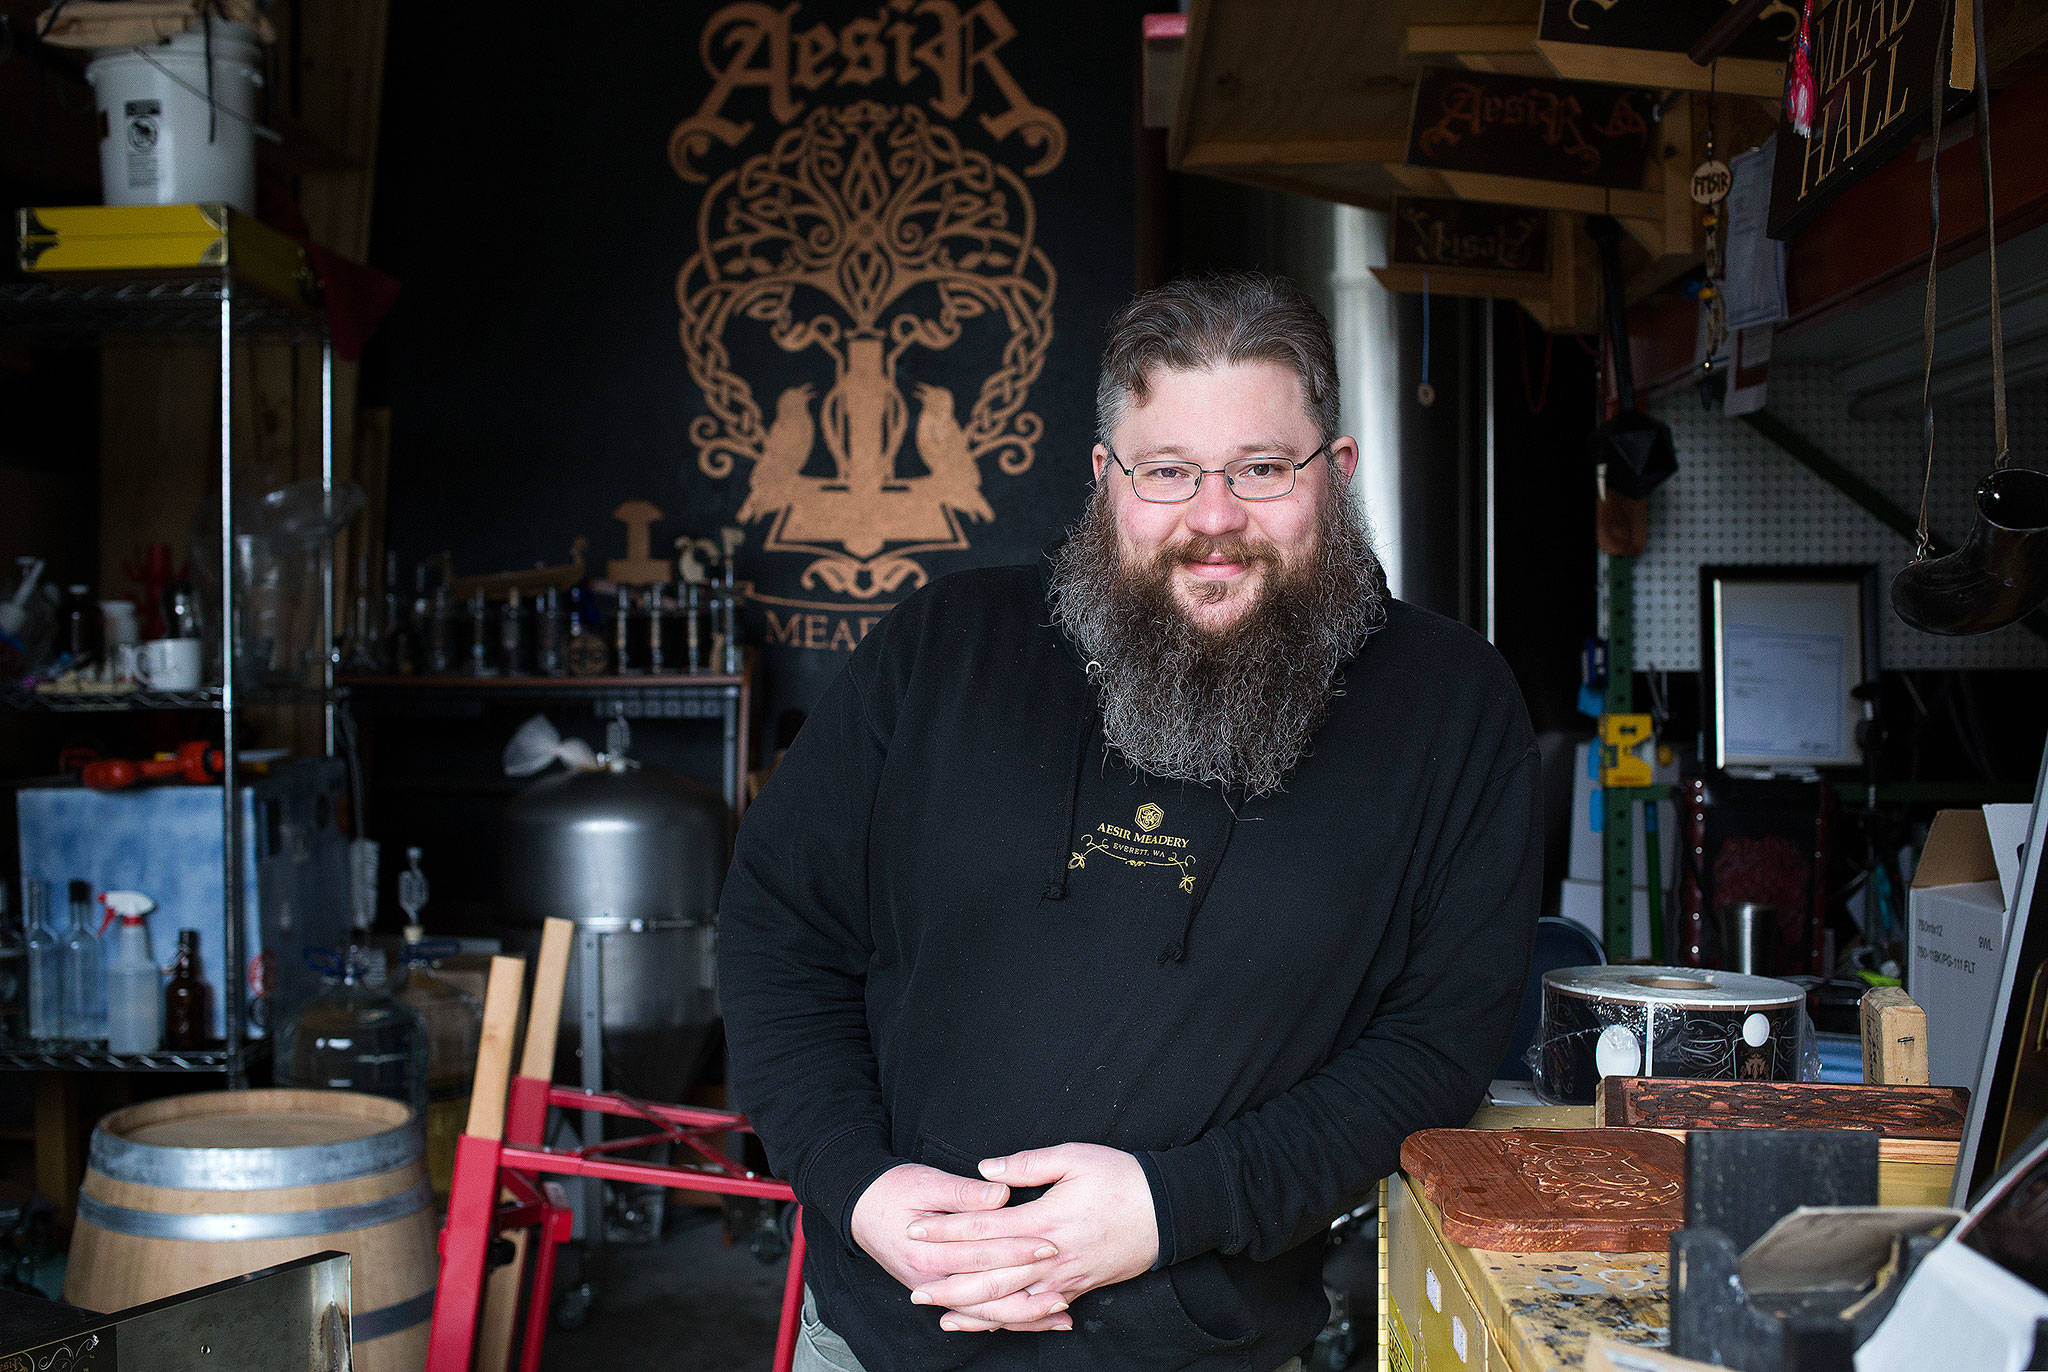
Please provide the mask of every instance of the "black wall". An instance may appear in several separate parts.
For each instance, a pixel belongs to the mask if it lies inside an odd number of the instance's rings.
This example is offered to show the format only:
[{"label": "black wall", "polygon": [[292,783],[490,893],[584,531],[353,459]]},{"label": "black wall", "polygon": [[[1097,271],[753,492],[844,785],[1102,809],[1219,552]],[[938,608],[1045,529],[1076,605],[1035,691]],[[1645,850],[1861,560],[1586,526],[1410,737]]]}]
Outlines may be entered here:
[{"label": "black wall", "polygon": [[[574,537],[589,536],[593,571],[626,551],[612,511],[627,499],[650,499],[666,516],[653,530],[657,555],[679,535],[710,536],[731,523],[747,492],[745,463],[723,480],[701,471],[689,425],[708,412],[678,343],[677,273],[695,250],[705,187],[682,180],[668,161],[669,136],[714,90],[700,38],[718,5],[609,3],[561,9],[500,6],[488,20],[460,6],[393,7],[373,258],[405,283],[366,376],[367,396],[393,408],[389,544],[409,561],[447,550],[460,573],[562,562]],[[956,11],[983,14],[973,41],[994,43],[1002,16],[1016,29],[994,57],[1021,92],[1064,122],[1066,151],[1050,172],[1026,174],[1034,154],[1021,137],[994,138],[980,120],[1007,104],[988,66],[977,72],[972,106],[949,121],[931,109],[932,79],[791,90],[805,110],[862,99],[918,105],[975,151],[1018,173],[1036,216],[1037,241],[1057,274],[1053,339],[1025,407],[1044,421],[1029,469],[1012,476],[984,457],[981,488],[997,518],[962,526],[970,547],[917,555],[924,574],[1035,557],[1078,513],[1092,437],[1092,387],[1103,324],[1133,288],[1132,95],[1141,3],[976,6],[963,0]],[[752,622],[770,674],[769,712],[810,701],[837,669],[854,635],[833,632],[897,601],[911,586],[865,599],[796,586],[809,559],[762,549],[769,522],[750,521],[738,564],[743,581],[841,609],[805,649],[788,613]],[[908,399],[919,381],[949,385],[964,411],[1003,343],[984,320],[946,352],[908,352],[897,380]],[[734,364],[768,417],[782,388],[806,380],[823,395],[832,378],[815,353],[792,355],[735,326]],[[711,147],[702,162],[713,178],[766,148],[780,128],[763,89],[739,89],[720,112],[755,128],[736,148]],[[804,0],[793,25],[838,31],[862,18],[896,22],[919,6]]]}]

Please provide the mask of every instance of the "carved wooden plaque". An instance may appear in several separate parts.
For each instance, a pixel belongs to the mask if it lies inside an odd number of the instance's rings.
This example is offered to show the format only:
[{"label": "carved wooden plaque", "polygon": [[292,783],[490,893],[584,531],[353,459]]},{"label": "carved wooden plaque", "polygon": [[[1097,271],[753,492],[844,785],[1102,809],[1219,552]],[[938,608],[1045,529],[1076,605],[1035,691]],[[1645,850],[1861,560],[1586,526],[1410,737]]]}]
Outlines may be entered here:
[{"label": "carved wooden plaque", "polygon": [[1447,69],[1425,70],[1416,87],[1406,161],[1409,165],[1626,189],[1642,188],[1651,144],[1656,98],[1653,92],[1623,87]]},{"label": "carved wooden plaque", "polygon": [[1548,210],[1448,199],[1396,197],[1390,219],[1389,264],[1439,269],[1526,273],[1546,280],[1549,269]]},{"label": "carved wooden plaque", "polygon": [[1410,1136],[1402,1147],[1401,1164],[1441,1213],[1445,1238],[1470,1247],[1507,1252],[1599,1251],[1610,1252],[1664,1251],[1670,1233],[1684,1224],[1684,1145],[1680,1140],[1645,1130],[1571,1129],[1426,1130]]},{"label": "carved wooden plaque", "polygon": [[1860,1131],[1880,1134],[1880,1157],[1888,1161],[1954,1161],[1966,1118],[1969,1092],[1963,1088],[1803,1082],[1737,1082],[1655,1078],[1608,1078],[1601,1083],[1597,1115],[1606,1126],[1636,1129],[1679,1130],[1745,1128]]}]

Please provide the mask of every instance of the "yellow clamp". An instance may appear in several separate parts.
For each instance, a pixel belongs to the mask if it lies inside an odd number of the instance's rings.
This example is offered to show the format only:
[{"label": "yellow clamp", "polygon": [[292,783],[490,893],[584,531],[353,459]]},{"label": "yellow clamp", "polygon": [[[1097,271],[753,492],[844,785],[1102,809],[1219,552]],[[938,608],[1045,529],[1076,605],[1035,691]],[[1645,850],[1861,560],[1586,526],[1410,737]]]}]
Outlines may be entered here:
[{"label": "yellow clamp", "polygon": [[1653,733],[1652,715],[1645,714],[1603,714],[1599,721],[1600,761],[1600,783],[1602,787],[1624,787],[1647,786],[1652,783],[1652,765],[1640,751],[1651,744]]}]

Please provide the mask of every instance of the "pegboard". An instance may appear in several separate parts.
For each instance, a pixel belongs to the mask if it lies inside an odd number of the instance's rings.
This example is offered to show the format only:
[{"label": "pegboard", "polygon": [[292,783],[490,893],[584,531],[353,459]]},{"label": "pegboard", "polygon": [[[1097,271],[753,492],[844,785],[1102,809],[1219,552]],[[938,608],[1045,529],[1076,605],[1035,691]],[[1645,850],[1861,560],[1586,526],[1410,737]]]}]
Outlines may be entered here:
[{"label": "pegboard", "polygon": [[[1911,558],[1912,544],[1739,420],[1702,408],[1693,393],[1680,392],[1651,407],[1672,428],[1678,455],[1678,472],[1651,495],[1648,549],[1634,564],[1635,666],[1638,670],[1696,671],[1699,667],[1698,568],[1704,564],[1877,564],[1880,662],[1886,670],[2048,668],[2048,643],[2018,624],[1987,635],[1953,638],[1925,634],[1904,624],[1889,607],[1890,581]],[[1768,410],[1914,516],[1919,508],[1923,464],[1920,421],[1915,417],[1853,418],[1823,364],[1778,364],[1770,370]],[[1936,406],[1936,458],[1928,511],[1935,538],[1953,549],[1973,524],[1974,492],[1995,456],[1989,394]],[[2033,381],[2009,392],[2009,434],[2017,462],[2048,452],[2048,384]]]}]

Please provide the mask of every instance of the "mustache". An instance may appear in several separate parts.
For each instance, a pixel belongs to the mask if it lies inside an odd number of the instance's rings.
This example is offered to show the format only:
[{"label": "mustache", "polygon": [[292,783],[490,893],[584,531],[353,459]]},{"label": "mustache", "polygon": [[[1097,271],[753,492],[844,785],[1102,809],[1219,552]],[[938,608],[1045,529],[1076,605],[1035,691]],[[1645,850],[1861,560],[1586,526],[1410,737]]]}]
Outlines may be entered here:
[{"label": "mustache", "polygon": [[1270,541],[1248,539],[1238,535],[1222,536],[1205,536],[1195,535],[1165,546],[1154,558],[1154,566],[1162,568],[1170,568],[1184,563],[1206,561],[1214,557],[1222,561],[1263,567],[1269,570],[1278,569],[1283,562],[1278,550]]}]

